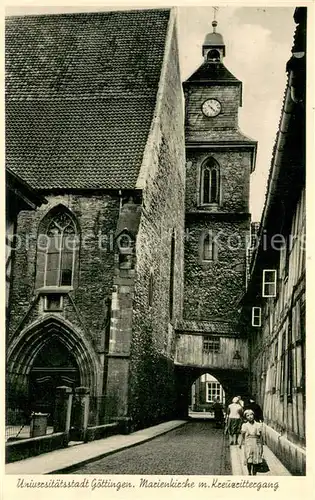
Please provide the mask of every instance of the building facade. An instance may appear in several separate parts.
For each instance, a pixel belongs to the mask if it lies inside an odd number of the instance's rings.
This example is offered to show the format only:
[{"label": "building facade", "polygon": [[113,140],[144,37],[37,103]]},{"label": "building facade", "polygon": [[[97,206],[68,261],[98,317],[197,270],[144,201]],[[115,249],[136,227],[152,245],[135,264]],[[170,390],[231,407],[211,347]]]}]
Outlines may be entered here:
[{"label": "building facade", "polygon": [[296,8],[294,18],[297,24],[291,58],[287,64],[288,77],[279,127],[274,149],[265,204],[255,251],[253,253],[250,277],[243,310],[251,327],[248,329],[249,335],[251,390],[264,411],[266,439],[268,445],[292,473],[298,475],[305,475],[305,447],[306,443],[305,424],[305,342],[306,338],[305,321],[305,232],[306,219],[305,198],[305,151],[306,35],[306,8]]},{"label": "building facade", "polygon": [[9,338],[7,353],[7,379],[10,402],[52,414],[56,386],[85,387],[90,393],[93,422],[103,423],[104,415],[130,423],[136,428],[172,416],[175,406],[174,369],[174,323],[182,314],[183,277],[184,179],[184,136],[182,124],[182,95],[174,14],[171,10],[146,11],[52,16],[30,16],[8,19],[6,28],[7,112],[7,164],[47,196],[48,203],[33,214],[23,211],[19,213],[16,230],[23,244],[16,250],[10,301]]},{"label": "building facade", "polygon": [[[227,404],[232,396],[253,394],[265,412],[267,441],[277,454],[276,441],[281,443],[279,454],[294,473],[304,473],[305,417],[305,259],[298,241],[303,239],[305,220],[304,172],[305,168],[305,9],[299,8],[295,15],[298,23],[292,57],[288,64],[288,85],[272,163],[265,209],[260,227],[258,248],[247,251],[252,232],[249,205],[250,174],[255,168],[257,142],[240,132],[237,113],[242,103],[242,83],[224,66],[225,44],[213,21],[213,31],[206,36],[202,49],[203,64],[182,85],[180,77],[175,15],[171,9],[8,18],[6,25],[6,126],[7,166],[48,200],[36,212],[20,211],[15,230],[21,240],[12,269],[8,325],[7,374],[9,401],[35,411],[52,412],[57,386],[82,387],[90,393],[92,423],[101,424],[107,419],[121,420],[129,431],[169,419],[187,416],[197,379],[208,404],[216,390]],[[269,244],[273,235],[282,234],[285,242],[280,251],[264,250],[265,233]]]},{"label": "building facade", "polygon": [[[247,336],[240,320],[239,301],[246,288],[246,254],[250,230],[249,191],[250,175],[255,167],[257,142],[240,132],[238,121],[238,111],[242,103],[242,83],[224,66],[225,46],[222,35],[216,32],[217,23],[213,20],[213,32],[206,35],[202,49],[203,63],[183,84],[185,99],[185,136],[186,158],[184,290],[184,314],[177,331],[177,345],[175,362],[182,385],[184,380],[188,386],[209,370],[221,383],[229,398],[238,393],[243,394],[248,392],[248,363]],[[183,393],[183,406],[187,407]]]}]

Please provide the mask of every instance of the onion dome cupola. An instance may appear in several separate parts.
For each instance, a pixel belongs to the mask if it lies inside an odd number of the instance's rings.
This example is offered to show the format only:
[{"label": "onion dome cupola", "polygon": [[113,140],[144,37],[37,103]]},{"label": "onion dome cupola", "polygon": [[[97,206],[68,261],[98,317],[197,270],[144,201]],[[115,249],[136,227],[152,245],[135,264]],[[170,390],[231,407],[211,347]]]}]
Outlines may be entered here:
[{"label": "onion dome cupola", "polygon": [[205,62],[214,63],[218,63],[222,61],[225,56],[225,46],[223,38],[221,34],[216,32],[217,23],[216,19],[212,22],[213,32],[206,35],[205,40],[202,47],[202,53]]}]

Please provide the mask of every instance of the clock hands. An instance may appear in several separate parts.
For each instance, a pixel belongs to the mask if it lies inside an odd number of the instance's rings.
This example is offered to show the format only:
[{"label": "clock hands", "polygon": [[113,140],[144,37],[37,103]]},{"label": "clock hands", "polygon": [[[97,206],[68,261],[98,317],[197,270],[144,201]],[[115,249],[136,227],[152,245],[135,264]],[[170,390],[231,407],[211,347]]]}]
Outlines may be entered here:
[{"label": "clock hands", "polygon": [[214,99],[210,99],[206,101],[205,101],[202,107],[203,109],[204,114],[207,116],[215,116],[220,113],[221,106],[219,102]]}]

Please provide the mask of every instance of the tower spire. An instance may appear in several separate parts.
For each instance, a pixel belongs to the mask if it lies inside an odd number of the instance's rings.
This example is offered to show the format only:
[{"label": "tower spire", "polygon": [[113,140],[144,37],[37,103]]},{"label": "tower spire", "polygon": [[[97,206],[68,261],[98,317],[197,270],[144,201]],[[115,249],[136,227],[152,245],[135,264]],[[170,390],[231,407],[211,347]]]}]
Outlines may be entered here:
[{"label": "tower spire", "polygon": [[216,33],[216,29],[218,22],[217,24],[216,17],[217,12],[219,9],[219,7],[213,7],[213,22],[212,20],[213,33]]},{"label": "tower spire", "polygon": [[213,31],[207,34],[202,48],[202,53],[204,57],[205,62],[212,63],[216,64],[222,62],[225,55],[225,46],[222,35],[216,31],[218,23],[216,19],[219,7],[213,7],[213,18],[212,25]]}]

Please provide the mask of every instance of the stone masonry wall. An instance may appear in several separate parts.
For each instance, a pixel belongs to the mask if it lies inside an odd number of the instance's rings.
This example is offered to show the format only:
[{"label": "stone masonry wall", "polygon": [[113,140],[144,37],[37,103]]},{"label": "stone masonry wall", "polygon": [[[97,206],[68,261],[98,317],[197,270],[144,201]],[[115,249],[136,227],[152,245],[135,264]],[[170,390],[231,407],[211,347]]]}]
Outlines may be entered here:
[{"label": "stone masonry wall", "polygon": [[[245,288],[245,243],[249,233],[248,220],[240,221],[222,221],[207,219],[206,220],[195,218],[186,223],[185,269],[184,319],[207,321],[218,319],[234,321],[238,320],[237,302]],[[204,262],[200,258],[200,254],[203,234],[209,231],[217,237],[217,245],[218,251],[217,260]]]},{"label": "stone masonry wall", "polygon": [[[186,130],[189,135],[190,128],[193,133],[203,130],[213,130],[236,129],[238,126],[238,109],[240,102],[240,86],[234,86],[220,85],[210,86],[205,85],[204,87],[190,85],[187,92],[186,113]],[[214,98],[220,101],[222,106],[220,114],[217,117],[210,119],[204,116],[201,110],[203,102],[210,98]]]},{"label": "stone masonry wall", "polygon": [[[194,150],[188,150],[186,156],[186,211],[195,210],[200,208],[217,212],[249,212],[249,193],[250,171],[250,153],[242,151]],[[203,164],[211,155],[219,164],[220,168],[220,204],[213,209],[200,207],[200,182],[201,168]]]},{"label": "stone masonry wall", "polygon": [[[18,217],[17,232],[21,241],[20,248],[16,250],[12,280],[12,293],[10,299],[10,311],[9,334],[10,340],[24,328],[45,315],[41,300],[35,301],[34,306],[30,305],[35,296],[36,258],[36,244],[39,225],[43,217],[54,207],[61,204],[68,208],[76,218],[79,228],[81,241],[74,279],[74,289],[64,300],[64,310],[58,314],[71,323],[75,329],[84,334],[94,348],[96,356],[104,351],[104,337],[106,314],[105,300],[111,293],[114,263],[114,254],[111,243],[119,212],[119,198],[115,196],[92,193],[88,195],[75,194],[57,195],[46,195],[49,205],[43,205],[37,212],[21,212]],[[100,245],[100,233],[104,237]],[[106,244],[106,235],[109,240]]]},{"label": "stone masonry wall", "polygon": [[[182,315],[183,277],[183,248],[185,171],[183,122],[182,109],[182,96],[178,62],[178,56],[176,36],[174,29],[164,83],[164,88],[158,121],[152,139],[149,170],[143,195],[143,210],[136,245],[137,257],[133,325],[133,339],[131,351],[130,382],[130,404],[129,408],[135,427],[140,427],[172,417],[175,407],[174,374],[174,323]],[[174,311],[173,318],[169,318],[171,241],[173,231],[175,232],[174,287]],[[151,306],[149,302],[150,272],[153,293]]]},{"label": "stone masonry wall", "polygon": [[[185,293],[184,304],[185,318],[195,320],[213,320],[217,318],[228,320],[237,320],[237,302],[242,292],[245,288],[246,256],[246,246],[249,236],[249,218],[248,213],[249,205],[250,153],[245,151],[235,151],[199,150],[187,150],[186,167],[186,212],[191,212],[186,221],[185,256]],[[206,207],[200,206],[200,174],[202,164],[209,156],[213,156],[218,162],[220,166],[220,205]],[[218,251],[217,260],[209,262],[202,262],[201,256],[203,237],[209,230],[216,239]]]}]

